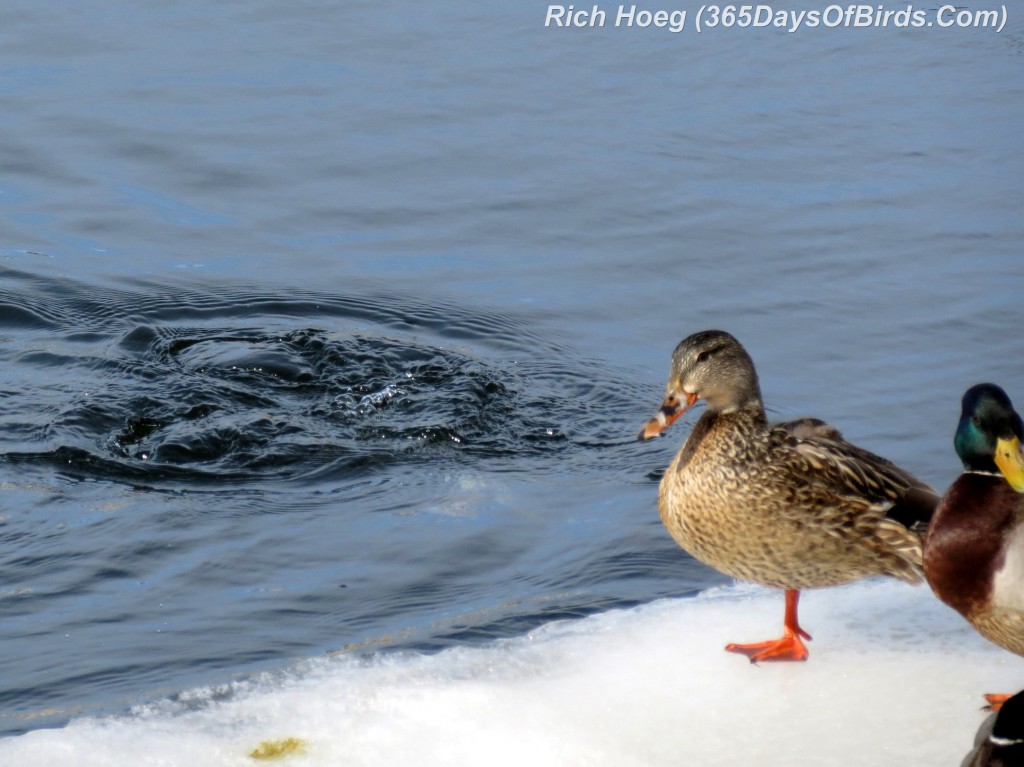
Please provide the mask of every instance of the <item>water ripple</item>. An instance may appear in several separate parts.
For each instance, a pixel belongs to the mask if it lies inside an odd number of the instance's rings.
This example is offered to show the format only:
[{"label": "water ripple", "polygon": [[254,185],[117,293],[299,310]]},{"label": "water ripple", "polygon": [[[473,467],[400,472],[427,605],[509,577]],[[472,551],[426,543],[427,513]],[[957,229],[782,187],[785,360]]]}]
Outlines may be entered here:
[{"label": "water ripple", "polygon": [[589,451],[597,462],[606,462],[613,447],[630,442],[628,436],[604,433],[607,409],[629,405],[629,383],[593,375],[593,363],[572,359],[520,317],[447,304],[409,301],[408,296],[343,296],[284,291],[272,296],[254,290],[172,287],[137,282],[144,292],[50,280],[7,270],[5,284],[20,283],[17,290],[0,290],[8,318],[23,317],[15,343],[0,348],[10,366],[49,385],[11,392],[1,411],[15,420],[16,442],[2,453],[7,462],[48,465],[68,476],[107,479],[145,486],[297,480],[346,481],[394,464],[484,464],[506,470],[540,471],[552,456],[577,459]]}]

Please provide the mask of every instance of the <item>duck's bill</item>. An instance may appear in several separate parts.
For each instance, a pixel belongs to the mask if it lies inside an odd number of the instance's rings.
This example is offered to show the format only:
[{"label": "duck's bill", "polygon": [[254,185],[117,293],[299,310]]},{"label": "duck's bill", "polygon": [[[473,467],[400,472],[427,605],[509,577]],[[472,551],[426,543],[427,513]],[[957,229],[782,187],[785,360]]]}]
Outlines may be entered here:
[{"label": "duck's bill", "polygon": [[673,393],[666,397],[654,418],[647,422],[638,435],[639,440],[648,440],[660,435],[691,407],[697,400],[697,395],[686,393],[681,397]]},{"label": "duck's bill", "polygon": [[1013,489],[1024,494],[1024,455],[1022,451],[1020,441],[1016,436],[1008,439],[1002,438],[997,439],[996,452],[994,459],[997,466]]}]

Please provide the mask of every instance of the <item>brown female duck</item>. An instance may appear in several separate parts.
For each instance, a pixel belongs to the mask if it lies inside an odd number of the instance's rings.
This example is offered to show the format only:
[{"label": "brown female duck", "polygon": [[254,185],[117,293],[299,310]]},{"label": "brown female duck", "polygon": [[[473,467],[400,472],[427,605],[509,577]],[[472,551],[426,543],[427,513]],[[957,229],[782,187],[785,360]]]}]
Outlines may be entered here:
[{"label": "brown female duck", "polygon": [[[973,386],[963,396],[961,414],[953,444],[965,470],[948,489],[936,510],[924,546],[924,570],[930,586],[941,600],[962,614],[978,632],[999,646],[1024,656],[1024,470],[1021,442],[1024,437],[1024,425],[1002,388],[990,383]],[[990,696],[995,703],[1006,696]]]},{"label": "brown female duck", "polygon": [[783,637],[747,645],[729,644],[725,650],[744,654],[754,662],[768,660],[805,660],[809,654],[801,639],[811,639],[798,623],[797,610],[800,589],[838,585],[874,575],[889,575],[914,584],[922,579],[921,539],[912,527],[928,519],[939,497],[928,486],[886,460],[846,442],[836,430],[813,418],[771,426],[767,423],[755,367],[745,348],[730,334],[712,329],[689,336],[675,348],[665,399],[657,415],[641,430],[641,440],[658,435],[701,398],[708,406],[660,482],[659,505],[661,519],[677,543],[697,559],[729,575],[787,591]]}]

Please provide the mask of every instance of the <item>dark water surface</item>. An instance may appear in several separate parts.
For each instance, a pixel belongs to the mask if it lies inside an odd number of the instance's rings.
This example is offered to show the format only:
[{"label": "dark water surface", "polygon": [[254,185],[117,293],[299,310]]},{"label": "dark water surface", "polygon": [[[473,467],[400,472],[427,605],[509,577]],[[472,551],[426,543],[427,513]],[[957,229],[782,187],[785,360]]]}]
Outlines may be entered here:
[{"label": "dark water surface", "polygon": [[732,330],[752,351],[774,416],[818,415],[941,488],[957,473],[950,437],[964,387],[994,379],[1024,402],[1024,277],[1023,12],[998,33],[982,29],[718,30],[545,30],[545,5],[526,3],[97,4],[75,9],[9,2],[0,27],[0,363],[0,728],[8,735],[344,648],[437,648],[519,634],[543,622],[699,590],[723,579],[682,555],[659,527],[655,482],[688,426],[649,446],[632,438],[659,402],[671,348],[686,333],[713,326]]},{"label": "dark water surface", "polygon": [[[12,374],[3,395],[5,491],[11,505],[4,519],[4,604],[7,641],[24,643],[32,658],[8,656],[3,704],[15,711],[28,700],[44,710],[214,678],[265,663],[353,645],[431,648],[520,632],[547,620],[644,600],[667,587],[657,576],[687,571],[647,514],[635,529],[622,529],[624,509],[603,496],[607,482],[639,492],[648,480],[637,466],[632,428],[618,434],[608,411],[628,411],[643,398],[642,386],[589,360],[566,361],[565,352],[539,336],[522,318],[367,290],[355,296],[293,289],[282,295],[243,289],[168,288],[144,282],[117,291],[7,270],[0,304],[17,336],[5,338],[4,355]],[[677,592],[697,587],[684,581],[670,587]],[[617,542],[610,546],[593,542],[594,534]]]}]

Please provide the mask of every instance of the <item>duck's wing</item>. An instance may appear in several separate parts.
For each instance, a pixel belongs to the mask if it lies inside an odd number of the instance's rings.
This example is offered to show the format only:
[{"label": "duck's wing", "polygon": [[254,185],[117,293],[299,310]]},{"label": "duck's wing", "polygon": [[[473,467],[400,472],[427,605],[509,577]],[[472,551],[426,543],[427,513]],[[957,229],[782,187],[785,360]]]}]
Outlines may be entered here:
[{"label": "duck's wing", "polygon": [[781,430],[794,437],[802,439],[814,438],[825,439],[833,441],[843,441],[842,435],[836,427],[818,418],[808,417],[776,424],[773,428]]},{"label": "duck's wing", "polygon": [[806,418],[775,425],[770,432],[770,440],[797,465],[803,464],[805,468],[800,471],[806,481],[826,486],[838,495],[855,497],[886,506],[884,515],[921,535],[926,527],[941,497],[930,486],[888,460],[846,441],[836,428],[818,419]]}]

